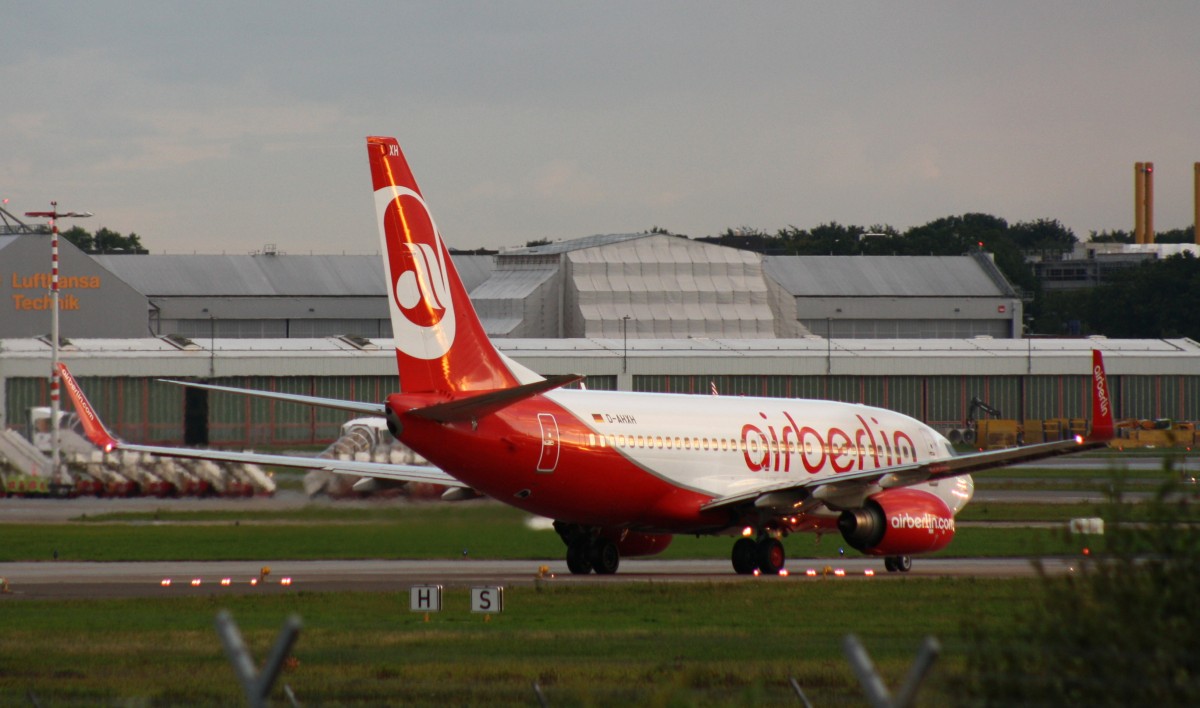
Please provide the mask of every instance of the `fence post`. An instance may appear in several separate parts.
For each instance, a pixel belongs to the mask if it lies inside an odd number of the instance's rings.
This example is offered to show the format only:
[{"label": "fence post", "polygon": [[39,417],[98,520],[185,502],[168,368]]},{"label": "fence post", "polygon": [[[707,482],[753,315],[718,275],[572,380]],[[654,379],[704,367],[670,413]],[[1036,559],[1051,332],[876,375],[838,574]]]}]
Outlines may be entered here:
[{"label": "fence post", "polygon": [[893,700],[881,678],[876,671],[867,652],[855,635],[849,634],[843,638],[843,649],[863,688],[869,702],[875,708],[907,708],[914,702],[917,691],[941,651],[940,642],[931,636],[926,637],[897,697]]},{"label": "fence post", "polygon": [[216,616],[215,623],[230,662],[241,685],[248,704],[256,708],[265,707],[267,698],[287,656],[298,637],[302,624],[300,617],[294,614],[287,618],[261,672],[256,671],[248,650],[237,626],[230,613],[222,609]]},{"label": "fence post", "polygon": [[867,696],[868,701],[873,708],[891,708],[892,704],[888,690],[876,670],[868,654],[857,637],[853,634],[847,634],[843,639],[843,650]]}]

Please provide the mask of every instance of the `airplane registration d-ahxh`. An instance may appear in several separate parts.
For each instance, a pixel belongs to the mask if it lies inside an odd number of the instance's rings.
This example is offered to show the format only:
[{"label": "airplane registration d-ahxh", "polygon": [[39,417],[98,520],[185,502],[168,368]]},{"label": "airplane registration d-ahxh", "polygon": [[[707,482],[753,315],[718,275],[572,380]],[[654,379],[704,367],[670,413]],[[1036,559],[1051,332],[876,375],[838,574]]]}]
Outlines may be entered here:
[{"label": "airplane registration d-ahxh", "polygon": [[796,532],[839,533],[852,548],[884,559],[887,570],[908,571],[913,555],[937,551],[953,540],[956,515],[973,496],[972,472],[1101,447],[1113,436],[1113,418],[1101,354],[1092,352],[1092,430],[1073,439],[957,456],[946,438],[924,423],[891,410],[834,401],[596,391],[564,388],[582,376],[541,377],[498,352],[487,337],[396,139],[370,136],[367,144],[401,390],[379,403],[363,403],[191,383],[185,385],[289,401],[384,417],[391,433],[437,468],[262,454],[138,445],[117,440],[107,431],[64,365],[60,370],[90,439],[107,452],[119,448],[170,456],[265,463],[338,472],[388,480],[440,483],[461,499],[482,494],[551,520],[566,546],[566,560],[571,573],[615,573],[622,556],[652,555],[665,550],[674,534],[733,535],[732,564],[737,573],[778,573],[786,562],[781,537]]}]

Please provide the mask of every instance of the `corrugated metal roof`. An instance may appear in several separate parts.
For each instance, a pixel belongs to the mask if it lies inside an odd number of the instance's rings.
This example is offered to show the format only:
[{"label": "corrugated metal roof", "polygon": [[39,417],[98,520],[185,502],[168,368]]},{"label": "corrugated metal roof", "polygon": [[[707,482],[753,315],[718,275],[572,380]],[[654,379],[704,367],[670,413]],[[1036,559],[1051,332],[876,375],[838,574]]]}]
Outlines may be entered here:
[{"label": "corrugated metal roof", "polygon": [[[184,297],[191,296],[330,296],[381,297],[388,291],[380,255],[178,255],[94,255],[97,262],[144,295]],[[453,260],[468,291],[488,279],[493,268],[493,256],[457,255]]]},{"label": "corrugated metal roof", "polygon": [[522,319],[518,317],[481,317],[481,321],[485,329],[485,333],[490,337],[504,337],[513,331],[523,323]]},{"label": "corrugated metal roof", "polygon": [[974,259],[968,256],[767,256],[763,263],[764,272],[791,294],[798,297],[1011,297],[999,287]]},{"label": "corrugated metal roof", "polygon": [[640,234],[641,240],[626,239],[609,243],[596,244],[590,251],[583,248],[571,249],[569,260],[573,263],[633,263],[640,264],[645,262],[686,264],[699,270],[711,263],[727,264],[736,263],[752,265],[756,270],[762,259],[758,253],[662,234]]},{"label": "corrugated metal roof", "polygon": [[645,238],[656,234],[640,233],[632,234],[603,234],[555,242],[548,244],[506,250],[501,253],[501,257],[513,255],[544,255],[559,254],[637,239]]},{"label": "corrugated metal roof", "polygon": [[495,268],[495,257],[491,255],[452,254],[452,261],[466,290],[470,293],[476,288],[488,280]]},{"label": "corrugated metal roof", "polygon": [[337,256],[283,255],[141,255],[95,256],[96,261],[146,296],[378,296],[388,290],[379,256],[358,255]]},{"label": "corrugated metal roof", "polygon": [[[150,296],[377,296],[387,291],[380,258],[376,255],[96,255],[94,260],[141,293]],[[1007,297],[974,260],[968,257],[932,256],[773,256],[763,258],[763,271],[793,295],[814,297],[897,296]],[[606,249],[591,256],[574,252],[655,236],[655,259],[671,261],[688,251],[664,247],[664,239],[678,239],[654,234],[610,234],[505,252],[509,254],[575,253],[575,261],[620,260],[626,251]],[[469,292],[482,285],[492,276],[495,265],[492,256],[456,255],[453,260]],[[689,246],[705,245],[704,256],[695,262],[715,260],[726,263],[757,261],[757,254],[683,240]],[[19,237],[0,236],[0,249]]]},{"label": "corrugated metal roof", "polygon": [[511,270],[500,270],[493,272],[490,278],[476,288],[470,291],[470,295],[473,301],[478,301],[486,299],[521,299],[527,297],[535,292],[539,286],[556,275],[558,267]]}]

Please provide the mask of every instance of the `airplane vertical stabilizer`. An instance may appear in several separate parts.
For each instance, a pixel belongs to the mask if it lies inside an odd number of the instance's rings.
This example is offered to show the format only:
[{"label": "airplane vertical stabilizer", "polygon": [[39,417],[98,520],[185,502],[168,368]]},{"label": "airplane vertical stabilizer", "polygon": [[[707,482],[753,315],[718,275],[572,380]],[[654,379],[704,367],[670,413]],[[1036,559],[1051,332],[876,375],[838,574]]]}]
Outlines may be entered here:
[{"label": "airplane vertical stabilizer", "polygon": [[448,251],[395,138],[369,137],[367,142],[385,272],[389,285],[389,303],[402,392],[452,392],[506,389],[518,385],[518,379],[488,339],[453,264]]},{"label": "airplane vertical stabilizer", "polygon": [[1113,404],[1106,374],[1102,355],[1099,350],[1093,350],[1092,355],[1092,426],[1088,439],[1100,441],[1114,438],[1115,430]]}]

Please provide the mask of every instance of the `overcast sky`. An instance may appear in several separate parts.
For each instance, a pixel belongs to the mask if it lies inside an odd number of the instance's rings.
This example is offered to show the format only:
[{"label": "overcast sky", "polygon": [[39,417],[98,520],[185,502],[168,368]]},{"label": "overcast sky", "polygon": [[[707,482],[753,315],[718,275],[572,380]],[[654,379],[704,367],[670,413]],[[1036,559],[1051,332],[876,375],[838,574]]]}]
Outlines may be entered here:
[{"label": "overcast sky", "polygon": [[377,247],[364,136],[396,135],[450,246],[493,247],[660,227],[697,237],[744,225],[769,230],[829,222],[906,228],[945,216],[981,211],[1015,221],[1056,217],[1083,239],[1092,230],[1133,228],[1133,162],[1154,161],[1157,228],[1191,227],[1193,163],[1200,160],[1200,7],[1195,0],[1151,3],[1013,1],[989,3],[911,2],[399,2],[43,2],[11,4],[3,13],[0,191],[12,212],[59,207],[96,212],[84,225],[138,233],[152,252],[245,253],[271,242],[291,253],[373,253]]}]

